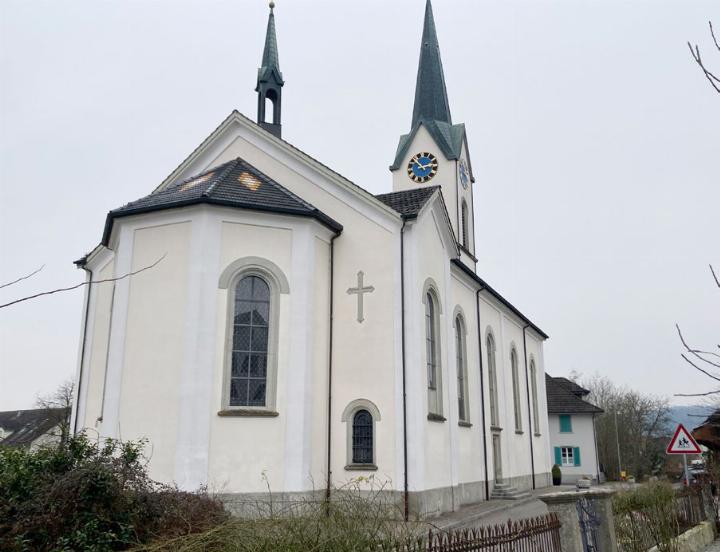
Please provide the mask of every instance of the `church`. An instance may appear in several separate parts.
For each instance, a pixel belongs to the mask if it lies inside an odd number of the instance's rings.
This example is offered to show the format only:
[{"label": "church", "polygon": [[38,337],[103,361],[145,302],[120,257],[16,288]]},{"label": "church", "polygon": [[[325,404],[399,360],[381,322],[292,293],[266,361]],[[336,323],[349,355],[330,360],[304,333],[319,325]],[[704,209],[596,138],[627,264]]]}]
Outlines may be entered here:
[{"label": "church", "polygon": [[282,138],[282,85],[272,1],[257,87],[257,120],[234,111],[150,194],[109,212],[100,244],[76,263],[87,277],[72,424],[74,431],[124,440],[147,439],[150,476],[191,491],[205,485],[237,512],[271,492],[285,501],[326,498],[351,479],[379,486],[410,516],[433,516],[465,505],[519,494],[549,485],[551,465],[543,351],[546,334],[480,276],[475,253],[489,237],[476,234],[473,211],[478,200],[465,127],[452,121],[431,2],[426,2],[411,127],[389,155],[392,190],[375,196]]}]

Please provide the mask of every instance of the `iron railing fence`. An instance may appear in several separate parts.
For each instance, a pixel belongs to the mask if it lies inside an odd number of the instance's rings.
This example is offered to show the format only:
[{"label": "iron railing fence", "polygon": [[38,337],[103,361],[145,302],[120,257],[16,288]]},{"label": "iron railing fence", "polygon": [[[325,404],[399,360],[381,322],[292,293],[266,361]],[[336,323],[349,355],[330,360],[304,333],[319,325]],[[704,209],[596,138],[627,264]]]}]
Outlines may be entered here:
[{"label": "iron railing fence", "polygon": [[561,552],[560,533],[561,524],[555,513],[550,513],[543,516],[516,521],[511,520],[504,524],[451,531],[429,531],[427,536],[399,545],[381,546],[381,552]]},{"label": "iron railing fence", "polygon": [[666,544],[687,530],[707,520],[706,510],[704,509],[702,494],[693,490],[678,493],[671,502],[620,514],[614,516],[615,528],[619,552],[645,552],[656,546]]}]

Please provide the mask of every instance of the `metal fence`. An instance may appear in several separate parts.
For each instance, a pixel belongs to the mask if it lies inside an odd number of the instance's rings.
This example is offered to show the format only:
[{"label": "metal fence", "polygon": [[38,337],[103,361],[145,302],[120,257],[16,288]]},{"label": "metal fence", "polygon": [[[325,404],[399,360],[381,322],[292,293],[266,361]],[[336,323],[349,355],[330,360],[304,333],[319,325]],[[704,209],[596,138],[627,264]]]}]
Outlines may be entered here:
[{"label": "metal fence", "polygon": [[561,524],[554,512],[544,516],[516,521],[509,521],[505,524],[452,531],[437,532],[431,530],[426,537],[400,546],[395,545],[391,548],[382,548],[387,552],[561,552],[559,529]]}]

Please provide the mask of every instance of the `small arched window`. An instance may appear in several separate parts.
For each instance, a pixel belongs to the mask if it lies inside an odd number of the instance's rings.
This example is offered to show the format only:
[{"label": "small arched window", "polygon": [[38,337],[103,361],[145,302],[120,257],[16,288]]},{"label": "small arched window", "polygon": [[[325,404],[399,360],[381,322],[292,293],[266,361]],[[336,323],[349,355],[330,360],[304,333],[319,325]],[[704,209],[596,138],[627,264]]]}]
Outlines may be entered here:
[{"label": "small arched window", "polygon": [[468,210],[466,201],[463,199],[461,206],[462,244],[464,248],[469,250],[469,240],[468,217]]},{"label": "small arched window", "polygon": [[458,414],[459,420],[467,422],[469,419],[469,410],[467,402],[467,385],[467,367],[465,337],[465,328],[462,316],[457,314],[455,321],[456,339],[456,365],[458,393]]},{"label": "small arched window", "polygon": [[530,373],[532,394],[533,406],[533,427],[535,435],[540,435],[539,424],[539,408],[538,401],[537,384],[536,367],[534,359],[531,359],[530,364]]},{"label": "small arched window", "polygon": [[488,365],[490,413],[491,426],[496,427],[500,427],[499,421],[498,408],[497,383],[497,376],[495,355],[496,351],[493,335],[488,333],[486,340],[486,344]]},{"label": "small arched window", "polygon": [[232,353],[229,398],[229,405],[236,407],[240,406],[261,407],[266,406],[270,305],[270,288],[264,279],[256,275],[242,277],[236,284],[234,298],[234,311],[232,341]]},{"label": "small arched window", "polygon": [[522,431],[521,405],[519,376],[518,371],[518,364],[517,353],[514,347],[513,347],[510,354],[512,378],[514,414],[515,424],[515,431]]},{"label": "small arched window", "polygon": [[366,409],[360,409],[354,415],[352,421],[352,464],[374,464],[373,453],[373,420],[371,415]]},{"label": "small arched window", "polygon": [[426,357],[428,389],[437,390],[437,351],[436,320],[435,322],[436,311],[434,299],[432,293],[428,292],[426,295],[425,314],[426,330]]}]

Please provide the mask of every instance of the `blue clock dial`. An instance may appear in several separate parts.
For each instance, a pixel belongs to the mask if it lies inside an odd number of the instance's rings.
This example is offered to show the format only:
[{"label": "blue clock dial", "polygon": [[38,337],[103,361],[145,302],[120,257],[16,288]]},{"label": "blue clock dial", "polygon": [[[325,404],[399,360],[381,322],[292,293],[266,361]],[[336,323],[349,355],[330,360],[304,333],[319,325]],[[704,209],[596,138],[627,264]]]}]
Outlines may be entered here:
[{"label": "blue clock dial", "polygon": [[461,183],[464,189],[467,189],[469,182],[469,172],[466,164],[464,160],[465,159],[461,159],[459,165],[459,174]]},{"label": "blue clock dial", "polygon": [[412,157],[407,167],[408,175],[413,181],[420,183],[426,182],[433,178],[437,172],[438,168],[438,163],[436,157],[432,154],[428,152],[421,152]]}]

